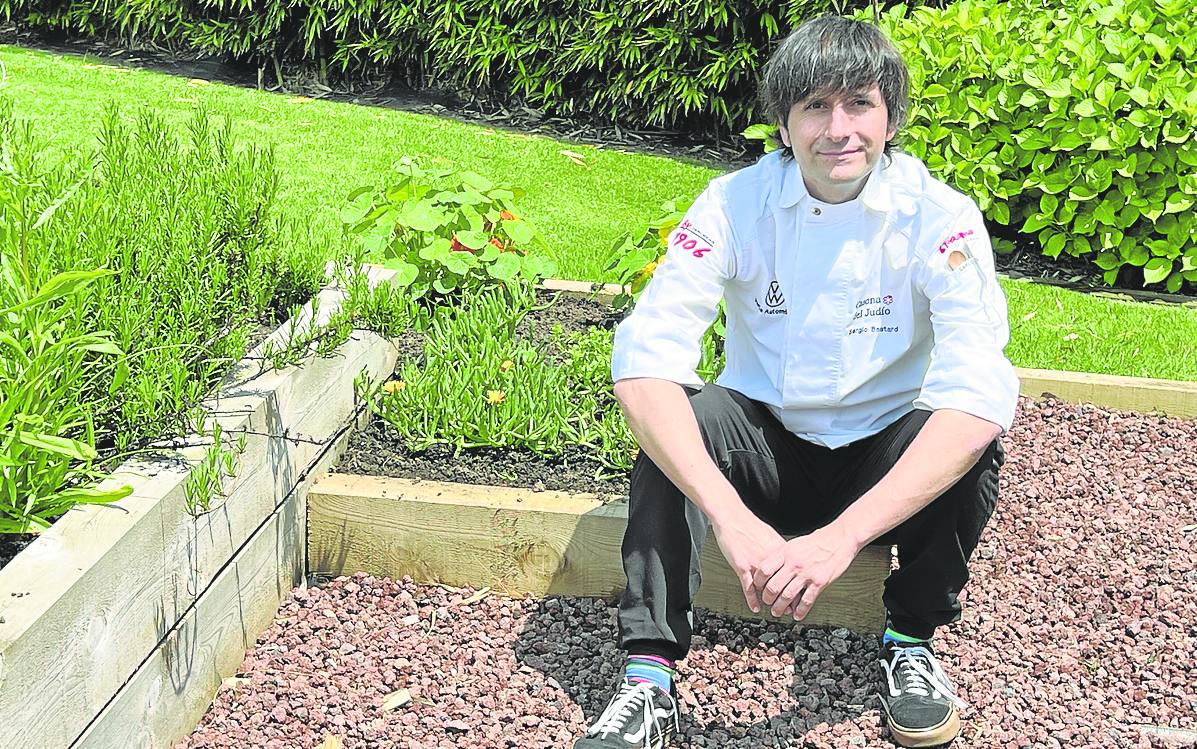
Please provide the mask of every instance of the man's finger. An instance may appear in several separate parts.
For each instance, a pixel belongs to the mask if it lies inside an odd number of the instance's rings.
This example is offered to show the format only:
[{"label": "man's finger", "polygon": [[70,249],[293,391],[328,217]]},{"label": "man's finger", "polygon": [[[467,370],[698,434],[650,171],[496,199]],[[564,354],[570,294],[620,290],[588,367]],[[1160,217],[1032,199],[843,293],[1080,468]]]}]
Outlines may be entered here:
[{"label": "man's finger", "polygon": [[790,609],[795,599],[799,597],[808,582],[801,576],[795,576],[790,580],[781,593],[771,605],[771,613],[776,617],[784,616],[786,612]]},{"label": "man's finger", "polygon": [[[763,591],[765,587],[772,577],[780,570],[784,563],[784,555],[776,551],[764,558],[754,566],[754,572],[752,578],[752,583],[756,589]],[[766,601],[767,604],[772,601]]]},{"label": "man's finger", "polygon": [[759,612],[761,605],[756,587],[753,582],[753,576],[751,572],[747,571],[740,574],[740,580],[745,597],[746,602],[750,609],[755,613]]},{"label": "man's finger", "polygon": [[[762,603],[766,606],[775,607],[777,602],[787,587],[795,578],[793,572],[789,569],[784,567],[772,576],[760,590],[760,595]],[[787,609],[782,608],[782,614]]]},{"label": "man's finger", "polygon": [[807,586],[798,602],[795,606],[793,615],[795,620],[802,620],[807,616],[821,592],[822,588],[816,585],[812,584]]}]

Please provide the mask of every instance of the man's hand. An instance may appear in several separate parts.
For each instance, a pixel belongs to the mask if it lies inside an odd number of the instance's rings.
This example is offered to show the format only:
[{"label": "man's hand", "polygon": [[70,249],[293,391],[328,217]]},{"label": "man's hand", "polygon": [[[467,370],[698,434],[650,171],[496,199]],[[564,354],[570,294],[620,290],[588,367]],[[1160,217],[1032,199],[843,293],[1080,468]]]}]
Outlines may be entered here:
[{"label": "man's hand", "polygon": [[785,547],[785,540],[775,529],[746,510],[721,521],[712,520],[712,526],[721,551],[739,580],[749,608],[754,612],[759,612],[762,605],[758,590],[753,581],[762,558]]},{"label": "man's hand", "polygon": [[859,551],[854,541],[837,524],[833,523],[807,535],[798,537],[764,555],[756,569],[752,582],[764,604],[770,606],[772,615],[779,618],[792,608],[795,621],[804,619],[822,591],[845,571]]}]

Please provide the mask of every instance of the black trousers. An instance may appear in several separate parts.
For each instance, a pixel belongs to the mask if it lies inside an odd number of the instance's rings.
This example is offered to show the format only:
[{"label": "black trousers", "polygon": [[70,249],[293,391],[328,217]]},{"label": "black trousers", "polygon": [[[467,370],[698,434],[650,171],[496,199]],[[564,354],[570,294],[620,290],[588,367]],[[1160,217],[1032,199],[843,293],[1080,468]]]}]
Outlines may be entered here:
[{"label": "black trousers", "polygon": [[[834,450],[802,440],[788,431],[765,406],[737,392],[709,384],[700,390],[686,388],[708,452],[752,512],[784,535],[803,535],[827,524],[889,472],[931,414],[917,409],[876,435]],[[699,555],[709,529],[709,519],[641,452],[631,475],[629,518],[621,553],[629,584],[621,600],[618,617],[621,646],[631,652],[680,659],[689,651],[693,627],[692,600],[700,584]],[[912,637],[930,638],[937,627],[959,619],[958,595],[969,578],[967,563],[997,502],[998,472],[1005,456],[997,439],[963,478],[915,515],[873,543],[897,546],[900,567],[887,578],[883,599],[893,628]]]}]

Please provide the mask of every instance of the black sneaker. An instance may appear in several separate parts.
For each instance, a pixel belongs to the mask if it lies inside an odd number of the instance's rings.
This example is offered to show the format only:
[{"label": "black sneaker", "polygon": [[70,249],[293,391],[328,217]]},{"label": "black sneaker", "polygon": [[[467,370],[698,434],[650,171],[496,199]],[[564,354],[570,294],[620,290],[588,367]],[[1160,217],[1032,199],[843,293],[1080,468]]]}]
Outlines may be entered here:
[{"label": "black sneaker", "polygon": [[617,691],[593,725],[588,729],[586,735],[575,742],[574,749],[663,749],[680,729],[679,714],[676,700],[673,695],[648,682],[632,683],[622,681]]},{"label": "black sneaker", "polygon": [[887,716],[888,724],[895,742],[904,747],[931,747],[949,743],[960,733],[959,711],[967,706],[955,693],[950,681],[936,660],[929,643],[907,644],[887,641],[883,646],[880,661],[885,682],[881,697]]}]

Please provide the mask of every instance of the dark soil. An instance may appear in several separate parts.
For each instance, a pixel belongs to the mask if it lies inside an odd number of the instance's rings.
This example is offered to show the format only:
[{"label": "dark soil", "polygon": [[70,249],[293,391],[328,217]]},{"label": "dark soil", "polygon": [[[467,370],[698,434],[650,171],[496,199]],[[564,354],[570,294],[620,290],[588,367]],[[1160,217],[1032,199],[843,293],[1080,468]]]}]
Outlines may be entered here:
[{"label": "dark soil", "polygon": [[1197,306],[1197,284],[1188,283],[1176,294],[1142,287],[1142,277],[1135,278],[1130,268],[1126,268],[1112,286],[1106,284],[1099,269],[1090,260],[1064,255],[1053,259],[1042,254],[1037,246],[1022,243],[1015,252],[995,256],[995,264],[998,272],[1011,278],[1033,281],[1085,293],[1096,293],[1106,295],[1119,295],[1141,301],[1157,301]]},{"label": "dark soil", "polygon": [[[476,448],[463,450],[455,455],[452,447],[440,444],[418,454],[404,447],[394,429],[379,417],[374,417],[368,427],[353,434],[346,452],[336,469],[340,472],[477,484],[528,487],[538,490],[588,492],[603,495],[625,495],[628,487],[627,474],[612,475],[582,449],[571,447],[559,458],[545,458],[527,450]],[[568,333],[596,327],[612,329],[620,317],[608,306],[591,299],[549,294],[543,291],[538,296],[543,306],[529,313],[517,330],[521,336],[546,352],[551,359],[564,354],[550,346],[555,325]],[[410,331],[396,342],[400,351],[396,372],[408,361],[418,364],[422,358],[423,335],[417,331]],[[611,408],[618,407],[612,399]]]},{"label": "dark soil", "polygon": [[[937,632],[937,650],[967,707],[957,749],[1193,749],[1197,742],[1197,513],[1197,422],[1022,398],[1014,426],[1007,436],[998,507],[973,556],[961,621]],[[315,747],[332,735],[348,749],[567,749],[604,707],[621,666],[612,601],[566,597],[514,598],[357,574],[308,589],[295,589],[194,732],[176,747]],[[675,746],[729,749],[891,747],[878,698],[877,637],[842,629],[799,628],[776,620],[737,619],[698,609],[693,650],[680,667],[682,734]],[[406,689],[411,701],[384,709],[385,697]]]},{"label": "dark soil", "polygon": [[0,569],[7,565],[18,553],[27,547],[37,538],[37,534],[4,534],[0,536]]}]

